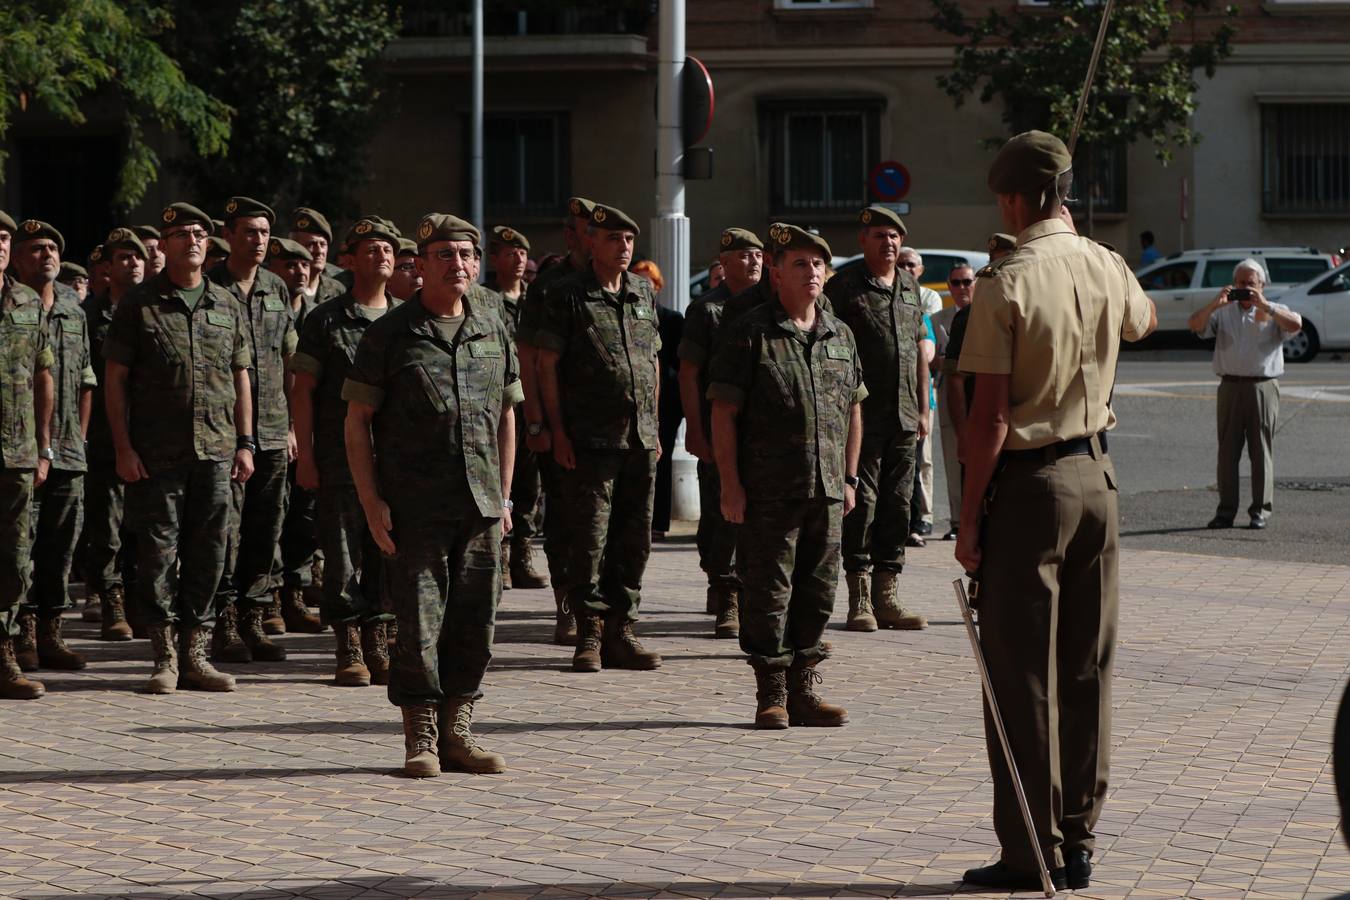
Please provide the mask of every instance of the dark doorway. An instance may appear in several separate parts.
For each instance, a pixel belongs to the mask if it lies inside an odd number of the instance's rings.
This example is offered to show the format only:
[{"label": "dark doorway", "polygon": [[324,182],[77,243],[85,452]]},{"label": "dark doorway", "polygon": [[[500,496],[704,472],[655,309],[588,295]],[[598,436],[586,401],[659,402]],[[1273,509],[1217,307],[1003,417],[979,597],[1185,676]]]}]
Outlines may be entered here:
[{"label": "dark doorway", "polygon": [[61,232],[66,242],[65,259],[82,263],[90,250],[102,240],[116,223],[112,203],[121,153],[120,140],[116,135],[20,138],[18,142],[19,215],[49,222]]}]

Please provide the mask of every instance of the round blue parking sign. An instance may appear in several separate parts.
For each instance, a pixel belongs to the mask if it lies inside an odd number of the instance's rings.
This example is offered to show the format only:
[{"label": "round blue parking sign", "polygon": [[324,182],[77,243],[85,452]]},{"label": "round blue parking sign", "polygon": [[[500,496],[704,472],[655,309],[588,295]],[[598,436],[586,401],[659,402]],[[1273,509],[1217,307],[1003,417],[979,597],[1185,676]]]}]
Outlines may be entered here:
[{"label": "round blue parking sign", "polygon": [[869,176],[869,189],[874,198],[882,202],[894,202],[906,196],[911,188],[910,174],[904,165],[896,161],[884,161],[874,167]]}]

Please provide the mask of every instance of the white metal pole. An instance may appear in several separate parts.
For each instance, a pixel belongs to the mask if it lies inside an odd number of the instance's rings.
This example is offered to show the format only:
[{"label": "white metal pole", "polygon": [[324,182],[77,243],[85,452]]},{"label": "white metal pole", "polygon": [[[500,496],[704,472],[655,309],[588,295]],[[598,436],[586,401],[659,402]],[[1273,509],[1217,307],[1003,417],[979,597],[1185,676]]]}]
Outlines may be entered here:
[{"label": "white metal pole", "polygon": [[[484,108],[483,91],[484,73],[483,69],[484,47],[483,0],[473,0],[472,25],[472,47],[471,78],[472,82],[471,137],[471,164],[470,181],[471,185],[470,212],[471,221],[479,230],[480,235],[485,233],[484,211],[483,146],[483,122]],[[485,274],[480,271],[480,279]]]}]

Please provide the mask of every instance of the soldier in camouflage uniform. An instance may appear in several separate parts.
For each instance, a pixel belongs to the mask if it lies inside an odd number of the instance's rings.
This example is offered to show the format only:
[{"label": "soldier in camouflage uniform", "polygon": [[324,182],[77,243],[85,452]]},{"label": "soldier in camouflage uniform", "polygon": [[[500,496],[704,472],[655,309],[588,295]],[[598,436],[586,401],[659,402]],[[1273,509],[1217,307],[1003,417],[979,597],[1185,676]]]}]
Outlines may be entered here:
[{"label": "soldier in camouflage uniform", "polygon": [[311,208],[298,207],[291,212],[292,227],[287,237],[308,251],[312,258],[309,281],[306,291],[315,306],[346,293],[346,287],[330,275],[329,255],[334,236],[332,228],[324,216]]},{"label": "soldier in camouflage uniform", "polygon": [[21,637],[15,649],[21,668],[30,671],[39,667],[64,670],[84,669],[86,660],[67,646],[62,637],[62,612],[72,607],[69,591],[69,576],[83,520],[85,437],[90,415],[91,392],[97,381],[91,367],[84,315],[73,290],[56,282],[65,239],[48,223],[33,219],[20,223],[13,249],[14,266],[24,284],[39,295],[54,361],[51,371],[55,392],[51,434],[49,478],[33,495],[33,579],[20,625]]},{"label": "soldier in camouflage uniform", "polygon": [[829,654],[821,639],[832,611],[839,572],[841,519],[854,505],[857,461],[862,429],[861,401],[868,395],[850,328],[818,305],[830,247],[820,238],[791,225],[778,228],[772,247],[776,302],[760,304],[727,325],[709,370],[714,450],[721,478],[721,509],[728,522],[739,525],[737,567],[742,583],[740,643],[757,675],[756,727],[839,726],[848,721],[845,709],[823,701],[813,690],[817,664]]},{"label": "soldier in camouflage uniform", "polygon": [[[85,567],[86,591],[100,603],[101,640],[122,641],[132,640],[133,632],[127,618],[124,572],[133,553],[124,524],[125,486],[116,472],[116,455],[106,411],[105,390],[101,377],[93,393],[86,453],[88,468],[85,486]],[[114,228],[103,245],[110,264],[109,292],[101,296],[89,295],[83,306],[89,338],[91,364],[96,375],[105,371],[104,347],[118,303],[144,280],[148,251],[133,229]]]},{"label": "soldier in camouflage uniform", "polygon": [[857,508],[845,519],[843,534],[844,567],[849,591],[848,629],[873,632],[878,628],[923,629],[927,619],[903,607],[898,596],[898,576],[903,568],[916,461],[917,442],[929,432],[929,370],[918,348],[924,336],[923,309],[916,280],[897,263],[906,228],[897,214],[883,207],[868,207],[859,214],[859,239],[865,261],[830,280],[825,290],[836,315],[853,330],[870,394],[864,405],[864,432],[858,475]]},{"label": "soldier in camouflage uniform", "polygon": [[[145,691],[158,694],[173,692],[180,685],[194,690],[233,691],[235,679],[214,669],[207,657],[214,614],[211,600],[224,572],[232,503],[231,481],[246,482],[253,471],[252,398],[248,371],[251,363],[243,308],[230,292],[202,277],[209,216],[187,203],[174,203],[161,216],[166,258],[165,270],[118,302],[104,347],[106,400],[119,475],[126,483],[126,517],[136,533],[139,606],[146,612],[156,665]],[[180,649],[174,626],[180,626],[183,645]]]},{"label": "soldier in camouflage uniform", "polygon": [[400,304],[386,290],[393,269],[397,239],[388,229],[368,218],[355,222],[344,243],[352,249],[353,290],[323,305],[306,321],[296,353],[287,364],[294,380],[290,393],[297,443],[297,487],[317,496],[318,537],[325,556],[321,613],[324,624],[333,626],[337,639],[335,683],[344,687],[389,683],[389,660],[386,643],[386,629],[379,588],[381,562],[353,483],[345,451],[344,424],[348,406],[341,394],[360,340],[372,323]]},{"label": "soldier in camouflage uniform", "polygon": [[645,649],[631,631],[640,606],[642,579],[650,553],[655,470],[660,451],[657,416],[660,340],[651,282],[627,272],[639,227],[621,210],[596,203],[589,228],[592,252],[590,269],[555,283],[548,291],[542,322],[532,338],[537,349],[540,391],[551,427],[554,458],[563,471],[562,480],[571,538],[566,599],[577,620],[577,641],[572,665],[575,671],[598,672],[602,666],[649,670],[662,664],[659,654]]},{"label": "soldier in camouflage uniform", "polygon": [[472,713],[490,657],[500,585],[501,532],[510,530],[509,489],[514,456],[514,406],[522,397],[514,354],[505,325],[493,306],[482,307],[469,294],[478,229],[453,215],[431,214],[416,229],[425,286],[418,295],[367,327],[342,393],[348,404],[346,432],[348,463],[373,540],[385,552],[386,584],[399,623],[388,698],[402,710],[406,753],[404,771],[414,777],[435,776],[444,768],[479,773],[504,772],[503,757],[480,748],[471,732]]},{"label": "soldier in camouflage uniform", "polygon": [[25,678],[14,655],[14,640],[19,636],[19,609],[27,594],[30,557],[30,506],[34,487],[41,487],[49,472],[51,459],[39,455],[39,448],[50,449],[50,425],[54,404],[54,384],[50,370],[54,360],[41,319],[41,300],[28,288],[11,280],[6,272],[17,227],[12,218],[0,210],[0,352],[6,364],[0,372],[0,699],[36,699],[45,693],[42,683]]},{"label": "soldier in camouflage uniform", "polygon": [[729,228],[721,234],[719,259],[726,273],[723,282],[693,303],[686,312],[684,328],[678,351],[681,360],[679,374],[681,399],[686,423],[685,449],[698,458],[700,505],[697,544],[702,568],[708,576],[707,611],[718,616],[714,634],[720,638],[736,638],[739,634],[738,604],[740,583],[735,571],[735,529],[721,516],[719,487],[711,443],[711,406],[707,396],[707,363],[714,350],[726,302],[734,295],[758,285],[763,267],[763,244],[755,234],[743,228]]},{"label": "soldier in camouflage uniform", "polygon": [[[270,640],[262,625],[266,607],[272,604],[280,581],[274,565],[287,503],[287,474],[292,437],[285,391],[285,361],[294,351],[298,340],[288,291],[280,278],[261,266],[267,255],[274,214],[266,205],[246,197],[233,197],[225,205],[225,231],[231,250],[229,258],[206,275],[211,281],[231,294],[241,305],[246,323],[245,334],[253,364],[248,376],[253,393],[253,423],[248,433],[256,440],[255,470],[248,482],[233,484],[234,515],[224,573],[216,600],[217,619],[212,652],[217,661],[241,662],[285,660],[285,649]],[[322,628],[297,596],[289,595],[282,612],[290,630],[315,632]]]},{"label": "soldier in camouflage uniform", "polygon": [[82,266],[69,261],[62,261],[59,268],[58,281],[72,288],[81,302],[88,296],[89,279],[87,270]]},{"label": "soldier in camouflage uniform", "polygon": [[422,287],[422,279],[417,264],[418,252],[416,242],[400,236],[398,242],[394,272],[387,287],[388,294],[401,301],[407,301]]}]

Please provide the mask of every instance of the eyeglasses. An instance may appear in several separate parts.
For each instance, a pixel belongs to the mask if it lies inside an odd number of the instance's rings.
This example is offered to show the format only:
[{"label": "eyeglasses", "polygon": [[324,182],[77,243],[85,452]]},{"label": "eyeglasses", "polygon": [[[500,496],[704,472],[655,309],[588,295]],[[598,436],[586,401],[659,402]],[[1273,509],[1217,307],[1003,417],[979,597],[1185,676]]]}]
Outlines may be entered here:
[{"label": "eyeglasses", "polygon": [[182,238],[187,238],[194,243],[204,242],[210,236],[205,230],[199,229],[183,229],[178,231],[174,231],[162,236],[167,239]]},{"label": "eyeglasses", "polygon": [[469,249],[461,250],[450,248],[446,248],[434,252],[432,255],[438,259],[445,262],[450,262],[459,259],[469,260],[473,258],[473,251]]},{"label": "eyeglasses", "polygon": [[951,279],[948,283],[954,286],[969,286],[974,283],[974,279]]}]

